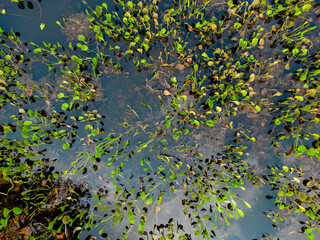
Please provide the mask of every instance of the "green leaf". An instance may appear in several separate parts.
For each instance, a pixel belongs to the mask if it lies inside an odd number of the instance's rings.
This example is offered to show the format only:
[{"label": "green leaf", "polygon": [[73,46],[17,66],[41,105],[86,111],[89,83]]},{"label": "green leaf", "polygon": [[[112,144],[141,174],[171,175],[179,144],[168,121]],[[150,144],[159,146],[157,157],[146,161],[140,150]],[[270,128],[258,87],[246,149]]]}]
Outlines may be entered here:
[{"label": "green leaf", "polygon": [[169,121],[167,121],[166,124],[163,125],[167,128],[169,128],[171,124],[171,122]]},{"label": "green leaf", "polygon": [[239,209],[237,209],[237,211],[241,217],[244,217],[244,213]]},{"label": "green leaf", "polygon": [[140,224],[138,228],[138,231],[142,231],[143,230],[145,225],[144,226],[144,222],[140,222]]},{"label": "green leaf", "polygon": [[305,233],[309,235],[310,234],[311,234],[314,229],[312,228],[307,228],[306,230],[305,228]]},{"label": "green leaf", "polygon": [[300,145],[297,150],[299,150],[297,151],[302,153],[306,151],[306,147],[304,145]]},{"label": "green leaf", "polygon": [[307,150],[307,154],[310,156],[314,156],[316,154],[316,150],[314,148],[310,148]]},{"label": "green leaf", "polygon": [[87,51],[88,50],[88,46],[86,45],[82,45],[81,48],[82,51]]},{"label": "green leaf", "polygon": [[207,120],[206,123],[207,126],[212,127],[214,126],[214,121],[212,120]]},{"label": "green leaf", "polygon": [[251,208],[251,205],[245,201],[244,200],[245,205],[249,208]]},{"label": "green leaf", "polygon": [[53,229],[54,224],[56,220],[55,218],[55,220],[49,223],[48,228],[49,230]]},{"label": "green leaf", "polygon": [[9,126],[3,126],[4,133],[7,133],[11,131],[11,127]]},{"label": "green leaf", "polygon": [[240,187],[239,183],[235,180],[233,178],[231,181],[232,185],[236,188]]},{"label": "green leaf", "polygon": [[25,156],[30,159],[34,158],[36,156],[37,155],[31,152],[28,152],[28,154],[27,152]]},{"label": "green leaf", "polygon": [[258,38],[254,38],[252,41],[252,45],[255,46],[256,46],[259,41],[259,39]]},{"label": "green leaf", "polygon": [[315,236],[314,234],[309,234],[308,237],[310,240],[313,240]]},{"label": "green leaf", "polygon": [[45,24],[43,23],[40,24],[40,29],[43,30],[45,26]]},{"label": "green leaf", "polygon": [[37,53],[42,51],[42,49],[40,48],[36,48],[35,50],[34,48],[34,53]]},{"label": "green leaf", "polygon": [[260,106],[256,105],[255,108],[257,112],[260,112],[261,110]]},{"label": "green leaf", "polygon": [[146,205],[148,205],[152,204],[153,200],[154,199],[150,198],[146,201]]},{"label": "green leaf", "polygon": [[96,6],[95,12],[98,17],[102,16],[103,10],[101,6]]},{"label": "green leaf", "polygon": [[8,223],[8,220],[6,219],[2,219],[1,217],[0,224],[3,226],[0,226],[1,227],[6,227]]},{"label": "green leaf", "polygon": [[135,223],[135,219],[134,221],[133,217],[129,217],[129,219],[128,220],[131,225],[133,225]]},{"label": "green leaf", "polygon": [[83,35],[78,35],[78,39],[79,41],[83,41],[84,43],[85,39],[85,36]]},{"label": "green leaf", "polygon": [[64,93],[60,93],[56,96],[59,98],[63,98],[65,96]]},{"label": "green leaf", "polygon": [[97,60],[98,59],[94,58],[92,60],[93,65],[97,66],[95,65],[97,65]]},{"label": "green leaf", "polygon": [[245,90],[241,90],[240,93],[244,96],[248,95],[247,94],[247,91]]},{"label": "green leaf", "polygon": [[19,215],[23,212],[21,208],[17,207],[14,207],[13,210],[14,213],[18,215]]},{"label": "green leaf", "polygon": [[290,118],[286,118],[285,121],[289,123],[293,122],[294,118],[292,117],[288,117]]},{"label": "green leaf", "polygon": [[160,35],[163,35],[166,31],[165,27],[164,29],[163,27],[160,32]]},{"label": "green leaf", "polygon": [[29,108],[28,113],[31,118],[35,117],[35,115],[32,110],[30,110]]},{"label": "green leaf", "polygon": [[280,119],[276,119],[275,121],[275,125],[280,125],[281,124],[281,120]]},{"label": "green leaf", "polygon": [[286,172],[290,171],[288,170],[290,169],[286,166],[283,166],[283,170]]},{"label": "green leaf", "polygon": [[3,209],[3,214],[4,218],[7,218],[10,212],[10,210],[6,208]]},{"label": "green leaf", "polygon": [[30,125],[34,122],[30,121],[25,121],[24,124],[26,126]]},{"label": "green leaf", "polygon": [[67,110],[69,106],[68,103],[63,103],[61,108],[63,109],[61,110]]},{"label": "green leaf", "polygon": [[293,191],[289,191],[286,193],[287,194],[285,195],[290,197],[294,195],[294,192]]},{"label": "green leaf", "polygon": [[57,26],[58,25],[63,29],[64,29],[59,21],[56,21]]},{"label": "green leaf", "polygon": [[64,216],[62,220],[63,224],[69,224],[70,220],[70,216],[66,215],[67,216]]},{"label": "green leaf", "polygon": [[29,138],[31,135],[26,131],[22,131],[21,134],[21,136],[25,138]]}]

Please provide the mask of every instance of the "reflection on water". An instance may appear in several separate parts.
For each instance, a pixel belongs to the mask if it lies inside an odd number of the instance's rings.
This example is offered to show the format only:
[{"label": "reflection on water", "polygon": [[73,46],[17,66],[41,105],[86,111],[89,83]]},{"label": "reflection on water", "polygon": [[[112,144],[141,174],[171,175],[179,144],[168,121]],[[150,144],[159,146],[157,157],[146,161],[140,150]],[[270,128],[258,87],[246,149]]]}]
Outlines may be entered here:
[{"label": "reflection on water", "polygon": [[[228,38],[217,35],[210,40],[207,33],[206,45],[197,45],[185,60],[170,48],[182,37],[191,42],[198,38],[195,24],[190,21],[178,36],[164,40],[159,48],[155,42],[148,54],[154,61],[155,70],[147,67],[135,67],[128,55],[121,54],[118,49],[128,48],[129,42],[122,40],[112,42],[120,45],[111,49],[107,44],[101,45],[101,56],[106,52],[113,51],[114,62],[106,58],[96,65],[92,59],[93,70],[83,63],[79,69],[86,74],[73,75],[67,69],[78,70],[78,65],[66,56],[56,70],[48,73],[41,58],[34,58],[27,67],[18,65],[18,69],[27,69],[26,73],[14,78],[14,82],[20,82],[25,88],[10,89],[18,95],[25,90],[30,96],[12,101],[1,109],[1,123],[7,123],[14,118],[23,132],[31,124],[35,143],[38,137],[46,145],[36,144],[32,150],[40,152],[45,149],[44,156],[50,160],[48,164],[61,174],[61,179],[80,186],[78,191],[87,190],[80,200],[90,204],[85,207],[92,229],[88,226],[77,226],[85,230],[80,239],[99,238],[107,233],[110,239],[119,239],[124,235],[129,239],[139,239],[143,235],[176,239],[179,234],[187,239],[203,239],[204,226],[216,239],[268,239],[269,233],[275,238],[309,239],[306,235],[290,233],[300,231],[299,221],[307,221],[305,215],[283,213],[287,220],[282,223],[273,222],[266,215],[278,209],[274,202],[279,186],[269,186],[266,175],[271,178],[270,166],[283,166],[303,168],[306,175],[312,178],[318,174],[315,157],[302,155],[295,157],[290,147],[297,144],[294,138],[282,143],[279,139],[287,136],[294,130],[273,123],[281,110],[281,102],[291,96],[291,89],[295,89],[302,84],[292,79],[301,62],[293,63],[282,70],[281,59],[285,43],[278,47],[269,35],[277,34],[269,20],[254,10],[253,14],[259,16],[249,24],[264,24],[268,32],[259,39],[259,48],[230,50],[225,45],[233,46],[246,32],[235,32],[238,16],[229,9],[228,15],[222,13],[228,6],[222,1],[211,1],[207,6],[205,19],[209,22],[211,15],[227,20],[219,27],[226,30]],[[85,42],[94,37],[98,30],[93,30],[82,5],[76,1],[37,2],[39,8],[20,10],[8,4],[1,6],[8,13],[1,22],[6,30],[13,29],[20,32],[25,41],[42,42],[71,42],[71,47],[63,49],[63,54],[69,55],[78,54],[82,59],[91,58],[91,53],[98,50],[90,43],[87,51],[80,52],[79,41]],[[238,90],[231,83],[243,77],[248,81],[239,86],[250,86],[241,90],[239,99],[230,97]],[[63,102],[72,99],[73,90],[81,92],[73,107],[63,107]],[[199,55],[210,60],[199,62],[200,70],[196,73],[193,61]],[[67,192],[54,191],[48,195],[58,198],[65,193],[64,199],[70,200]],[[17,140],[26,138],[18,132],[3,135]],[[281,66],[276,63],[270,67],[267,59],[278,60]],[[58,19],[64,27],[62,31],[55,23]],[[304,123],[298,120],[291,125],[298,127]],[[203,80],[191,77],[198,74],[204,76]],[[39,27],[42,22],[47,24],[42,32]],[[219,26],[212,24],[209,29],[215,31]],[[210,69],[214,64],[219,66],[219,71]],[[299,175],[294,181],[301,183],[303,178]],[[167,24],[175,25],[173,16]],[[261,61],[256,66],[254,56]],[[169,7],[169,3],[162,3],[162,7]],[[39,113],[36,118],[29,111]],[[61,217],[64,224],[70,220]],[[150,9],[142,8],[145,15]],[[300,112],[294,111],[295,116],[301,116]],[[284,123],[291,121],[289,114]],[[204,85],[210,90],[205,94]],[[164,46],[166,56],[161,55]],[[230,95],[224,96],[224,88]],[[238,69],[241,64],[249,66]],[[303,90],[305,95],[311,90]],[[310,124],[313,128],[317,128],[316,124]],[[24,15],[19,17],[10,13]],[[52,183],[53,189],[59,188]],[[205,124],[199,124],[202,118]],[[315,16],[308,16],[315,21]],[[55,205],[63,204],[56,201]],[[98,7],[95,11],[99,15]],[[204,47],[207,51],[201,52]],[[230,188],[234,194],[229,193]]]}]

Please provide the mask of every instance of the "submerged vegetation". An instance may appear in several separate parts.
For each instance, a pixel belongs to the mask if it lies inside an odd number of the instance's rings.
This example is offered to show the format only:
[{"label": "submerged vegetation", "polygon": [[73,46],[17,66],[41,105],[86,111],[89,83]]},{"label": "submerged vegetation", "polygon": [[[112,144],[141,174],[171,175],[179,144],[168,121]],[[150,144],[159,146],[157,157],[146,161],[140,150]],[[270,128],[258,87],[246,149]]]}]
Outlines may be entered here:
[{"label": "submerged vegetation", "polygon": [[[319,24],[320,4],[312,0],[199,1],[193,0],[161,1],[157,0],[131,1],[114,0],[114,3],[90,6],[84,1],[85,13],[78,13],[57,22],[68,39],[67,43],[44,42],[40,45],[32,42],[24,42],[18,33],[0,28],[0,109],[1,113],[0,190],[0,238],[17,239],[94,239],[98,237],[105,239],[223,239],[225,226],[231,225],[234,219],[244,217],[246,209],[255,203],[246,200],[246,189],[270,186],[273,192],[266,197],[274,202],[274,208],[262,210],[278,230],[295,217],[300,226],[297,232],[313,239],[320,233],[319,184],[320,137],[319,133],[320,57],[318,36],[315,30]],[[46,75],[37,78],[30,73],[32,66],[48,68]],[[51,146],[59,146],[61,154],[49,153]],[[273,233],[263,233],[260,239],[275,239]],[[275,155],[285,158],[285,163],[272,159]],[[248,160],[253,155],[255,162]]]}]

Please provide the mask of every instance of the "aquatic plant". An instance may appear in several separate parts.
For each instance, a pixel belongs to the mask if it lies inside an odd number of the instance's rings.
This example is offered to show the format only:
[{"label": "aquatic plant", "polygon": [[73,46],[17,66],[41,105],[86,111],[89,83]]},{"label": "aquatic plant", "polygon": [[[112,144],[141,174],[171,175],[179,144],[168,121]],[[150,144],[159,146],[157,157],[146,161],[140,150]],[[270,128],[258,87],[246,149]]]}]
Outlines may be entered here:
[{"label": "aquatic plant", "polygon": [[[267,122],[271,125],[268,134],[279,155],[304,156],[316,160],[320,158],[318,126],[319,120],[319,53],[313,47],[311,32],[316,28],[305,16],[315,17],[311,10],[318,7],[313,1],[265,1],[240,2],[230,0],[215,10],[215,1],[180,0],[170,4],[158,0],[137,2],[116,0],[112,9],[105,3],[92,9],[85,1],[87,22],[83,13],[66,18],[65,26],[57,22],[63,29],[75,28],[69,22],[79,17],[84,31],[71,38],[67,47],[59,43],[23,43],[15,33],[2,31],[0,68],[1,88],[0,107],[5,108],[11,107],[15,113],[2,124],[1,179],[12,186],[6,194],[16,194],[22,186],[30,186],[30,180],[36,179],[37,185],[21,193],[26,196],[14,206],[3,206],[1,224],[3,230],[22,213],[22,200],[39,209],[50,209],[58,216],[47,220],[39,230],[42,238],[67,238],[76,232],[98,228],[100,236],[123,239],[130,238],[190,239],[197,235],[204,239],[215,239],[219,233],[220,219],[228,226],[231,219],[245,216],[239,203],[251,207],[237,190],[246,191],[245,185],[269,184],[278,191],[274,199],[279,212],[302,213],[310,220],[302,223],[301,232],[313,239],[315,230],[319,230],[317,189],[318,179],[314,176],[307,180],[301,167],[269,166],[270,172],[259,173],[245,160],[249,149],[258,145]],[[116,132],[113,126],[105,126],[103,114],[91,104],[97,99],[97,83],[111,74],[123,74],[126,63],[132,63],[140,73],[147,76],[146,87],[154,100],[142,104],[144,111],[137,106],[128,106],[132,117],[121,122]],[[56,107],[33,110],[34,103],[47,101],[48,89],[36,85],[28,85],[19,80],[26,66],[40,58],[52,73],[59,74],[63,80],[50,104]],[[45,166],[38,173],[33,171],[35,167],[48,164],[31,148],[58,141],[66,151],[80,142],[85,144],[63,173],[47,174]],[[110,185],[99,174],[102,187],[93,191],[94,200],[90,210],[79,203],[84,194],[79,195],[72,189],[76,186],[56,179],[76,176],[83,179],[91,174],[97,174],[103,168]],[[166,222],[158,222],[158,216],[170,202],[179,205],[189,221],[186,228],[173,216]],[[51,209],[50,196],[57,195],[57,185],[66,188],[66,195],[56,209]],[[212,157],[204,156],[201,139],[212,145],[221,145]],[[275,222],[286,220],[277,212],[265,213]],[[70,200],[79,204],[75,212],[70,210]],[[281,75],[292,72],[290,79],[279,80]],[[152,227],[147,221],[156,215],[156,222]],[[16,155],[20,158],[4,158],[8,154]],[[150,85],[155,78],[159,84]],[[155,109],[157,103],[163,111]],[[86,34],[93,30],[94,35]],[[119,229],[114,232],[110,227]],[[77,188],[82,191],[82,184]]]}]

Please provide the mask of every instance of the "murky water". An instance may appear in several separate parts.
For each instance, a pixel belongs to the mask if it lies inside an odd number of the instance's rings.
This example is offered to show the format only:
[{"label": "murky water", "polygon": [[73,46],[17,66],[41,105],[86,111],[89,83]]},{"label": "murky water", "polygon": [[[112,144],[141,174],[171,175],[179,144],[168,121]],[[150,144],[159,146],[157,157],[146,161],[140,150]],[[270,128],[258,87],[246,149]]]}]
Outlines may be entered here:
[{"label": "murky water", "polygon": [[[160,186],[154,189],[154,197],[162,191],[168,192],[160,206],[155,201],[147,206],[141,201],[135,202],[136,215],[144,213],[146,218],[145,227],[146,232],[156,231],[158,235],[167,234],[168,229],[158,226],[173,223],[182,225],[184,231],[193,235],[195,231],[188,216],[184,212],[183,200],[186,199],[182,184],[191,179],[178,178],[175,193],[170,192],[169,180],[161,180],[161,170],[157,170],[161,164],[159,153],[165,159],[169,159],[175,163],[172,168],[181,165],[206,167],[205,159],[211,159],[223,152],[223,146],[230,144],[243,127],[247,127],[256,139],[256,144],[248,144],[247,152],[241,159],[250,164],[260,177],[265,173],[267,167],[276,164],[280,166],[285,165],[289,167],[303,166],[310,175],[314,174],[317,164],[307,158],[296,158],[290,154],[286,157],[278,156],[277,149],[271,146],[273,141],[267,132],[273,127],[268,124],[274,116],[266,110],[259,113],[250,106],[246,106],[235,116],[218,115],[218,120],[214,128],[203,126],[192,129],[190,134],[176,139],[170,138],[169,143],[162,142],[178,124],[178,120],[184,120],[188,117],[175,114],[192,107],[197,111],[205,103],[198,101],[187,88],[183,93],[186,99],[179,102],[174,106],[172,97],[178,90],[167,83],[173,76],[180,82],[193,70],[189,66],[181,64],[171,70],[159,67],[158,78],[154,77],[151,70],[138,72],[132,63],[125,63],[125,59],[119,59],[124,67],[123,71],[117,71],[110,65],[105,67],[106,74],[101,74],[92,85],[97,93],[94,100],[88,106],[90,111],[98,110],[99,114],[103,115],[99,128],[105,138],[110,133],[114,133],[115,138],[121,134],[118,141],[108,148],[110,152],[93,160],[89,156],[77,157],[87,151],[95,155],[102,139],[95,142],[89,136],[88,132],[79,132],[71,149],[61,149],[65,141],[58,140],[44,147],[39,145],[39,150],[46,148],[46,156],[51,159],[56,159],[53,164],[56,171],[62,172],[69,168],[70,173],[84,165],[88,168],[88,173],[63,176],[64,180],[68,179],[85,185],[92,195],[99,194],[104,196],[94,215],[98,219],[102,219],[104,214],[112,216],[114,210],[108,207],[122,201],[118,188],[125,188],[127,192],[134,188],[140,190],[153,188],[152,179]],[[30,41],[40,44],[44,42],[60,42],[64,44],[77,41],[76,24],[83,26],[85,5],[77,1],[61,1],[34,3],[34,9],[19,10],[9,2],[0,7],[6,9],[6,13],[0,20],[1,27],[9,32],[12,27],[15,32],[19,32],[24,41]],[[249,210],[244,203],[237,200],[238,205],[244,214],[244,218],[230,219],[228,227],[222,217],[212,220],[216,226],[215,232],[217,239],[228,240],[259,239],[269,239],[262,234],[270,233],[275,239],[308,239],[307,235],[299,235],[292,232],[301,230],[298,222],[307,220],[298,216],[287,216],[289,220],[282,224],[279,229],[273,227],[270,219],[263,213],[275,209],[274,200],[265,198],[274,194],[270,187],[263,183],[255,187],[248,182],[243,185],[246,191],[235,189],[235,192],[253,207]],[[61,102],[55,97],[60,91],[59,86],[64,81],[60,74],[48,73],[40,60],[32,63],[20,81],[31,88],[35,84],[43,87],[44,98],[35,104],[29,103],[24,108],[44,109],[48,112],[61,112]],[[256,99],[263,102],[271,95],[294,86],[291,76],[295,69],[285,72],[285,76],[278,76],[276,67],[273,78],[261,77],[261,82],[256,84],[259,91]],[[110,239],[120,238],[123,231],[127,232],[127,239],[140,239],[138,225],[131,225],[127,230],[123,223],[111,228],[112,222],[108,221],[89,231],[82,233],[80,240],[90,236],[99,238],[101,229],[108,233]],[[158,129],[158,134],[155,141],[154,150],[147,149],[138,150],[147,139]],[[1,122],[7,122],[14,107],[6,106],[1,111]],[[79,111],[73,110],[68,112],[69,116],[64,125],[70,126],[76,122],[71,117],[76,118],[81,115]],[[70,23],[67,33],[57,25],[56,21],[63,22],[63,17]],[[110,164],[113,160],[117,163],[124,163],[123,168],[117,177],[111,177],[117,169],[118,164]],[[212,1],[211,8],[222,8],[223,2]],[[87,38],[94,35],[91,29],[80,33]],[[124,152],[117,152],[126,141],[131,140]],[[159,126],[169,120],[172,124],[163,130]],[[100,4],[104,1],[88,1],[89,6]],[[133,201],[138,198],[135,191],[128,199]],[[180,144],[189,145],[184,152],[180,150]],[[77,123],[78,129],[83,129],[86,123]],[[262,58],[268,59],[268,51],[264,50]],[[288,79],[281,85],[276,82],[282,78]],[[93,205],[96,199],[83,199]],[[196,151],[200,153],[196,159],[191,156]],[[203,237],[194,235],[191,239],[203,239]],[[284,149],[294,143],[290,139]],[[40,29],[40,23],[45,23],[44,30]],[[178,227],[174,226],[172,231],[179,232]],[[205,218],[204,222],[210,225],[210,220]],[[191,148],[199,144],[197,151]],[[166,169],[165,174],[170,175],[170,171]],[[119,154],[114,159],[112,154]],[[281,98],[287,97],[284,92]],[[317,25],[318,21],[311,24]],[[130,129],[130,133],[124,133]],[[281,51],[276,48],[275,52]]]}]

